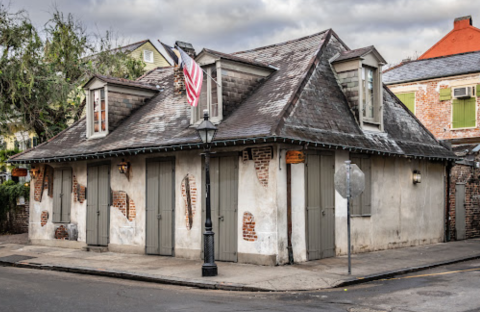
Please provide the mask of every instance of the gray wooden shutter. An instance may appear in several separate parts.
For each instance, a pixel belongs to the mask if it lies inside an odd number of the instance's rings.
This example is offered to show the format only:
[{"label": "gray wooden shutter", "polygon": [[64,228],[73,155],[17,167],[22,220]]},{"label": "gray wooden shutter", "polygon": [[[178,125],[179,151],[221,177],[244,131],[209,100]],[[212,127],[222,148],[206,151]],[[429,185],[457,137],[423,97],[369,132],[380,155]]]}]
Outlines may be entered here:
[{"label": "gray wooden shutter", "polygon": [[321,217],[321,207],[320,164],[320,155],[308,155],[307,164],[307,207],[308,238],[308,260],[315,260],[321,258],[321,227],[320,223]]},{"label": "gray wooden shutter", "polygon": [[173,187],[173,161],[161,161],[159,168],[160,180],[158,192],[159,192],[160,207],[159,208],[161,217],[160,222],[160,255],[173,255],[173,206],[174,200],[173,196],[174,192]]},{"label": "gray wooden shutter", "polygon": [[225,261],[236,261],[237,257],[237,238],[236,240],[237,234],[237,212],[236,214],[237,207],[238,179],[237,175],[238,157],[233,156],[231,157],[221,157],[219,161],[219,178],[221,182],[219,186],[220,204],[220,213],[221,219],[217,221],[220,227],[220,232],[222,235],[220,243],[219,258]]},{"label": "gray wooden shutter", "polygon": [[88,167],[87,184],[88,189],[87,208],[86,237],[87,245],[98,245],[98,235],[97,231],[98,227],[97,225],[98,221],[97,211],[98,203],[98,167]]},{"label": "gray wooden shutter", "polygon": [[334,170],[335,159],[335,155],[322,155],[321,158],[321,228],[321,257],[323,258],[335,256],[335,240],[334,236],[335,230],[335,197],[334,180],[335,168]]},{"label": "gray wooden shutter", "polygon": [[62,201],[61,195],[62,193],[62,171],[55,168],[54,172],[53,195],[53,205],[52,218],[52,222],[61,222],[62,212],[61,213]]},{"label": "gray wooden shutter", "polygon": [[109,229],[109,211],[111,191],[110,192],[109,173],[109,165],[103,165],[98,168],[98,205],[99,212],[98,219],[98,245],[106,246],[108,245]]},{"label": "gray wooden shutter", "polygon": [[159,196],[158,192],[159,188],[159,162],[148,162],[147,165],[147,187],[146,210],[146,226],[147,230],[146,237],[146,254],[159,254],[159,237],[158,233],[159,229],[158,211],[159,201]]},{"label": "gray wooden shutter", "polygon": [[361,197],[362,205],[362,215],[371,215],[371,162],[371,158],[363,158],[362,160],[362,164],[361,168],[364,173],[365,177],[365,188],[363,193],[358,197]]},{"label": "gray wooden shutter", "polygon": [[61,205],[62,203],[61,212],[61,221],[64,222],[70,222],[71,203],[72,199],[71,195],[72,193],[72,173],[71,169],[63,169],[62,172],[62,184]]},{"label": "gray wooden shutter", "polygon": [[[356,216],[361,215],[362,213],[362,195],[361,195],[351,199],[351,215]],[[356,164],[362,171],[362,160],[361,158],[352,156],[351,159],[352,164]]]}]

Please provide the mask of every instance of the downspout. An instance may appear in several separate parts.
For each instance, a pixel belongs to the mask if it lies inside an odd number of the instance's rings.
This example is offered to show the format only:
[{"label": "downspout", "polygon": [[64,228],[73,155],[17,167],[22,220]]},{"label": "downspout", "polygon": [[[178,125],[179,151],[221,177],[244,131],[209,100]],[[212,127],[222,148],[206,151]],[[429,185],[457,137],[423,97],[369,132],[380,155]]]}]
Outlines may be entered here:
[{"label": "downspout", "polygon": [[450,241],[450,201],[451,181],[451,170],[453,166],[451,161],[447,161],[446,172],[446,187],[443,189],[446,189],[447,194],[446,195],[446,212],[445,219],[446,217],[445,228],[445,241],[448,242]]}]

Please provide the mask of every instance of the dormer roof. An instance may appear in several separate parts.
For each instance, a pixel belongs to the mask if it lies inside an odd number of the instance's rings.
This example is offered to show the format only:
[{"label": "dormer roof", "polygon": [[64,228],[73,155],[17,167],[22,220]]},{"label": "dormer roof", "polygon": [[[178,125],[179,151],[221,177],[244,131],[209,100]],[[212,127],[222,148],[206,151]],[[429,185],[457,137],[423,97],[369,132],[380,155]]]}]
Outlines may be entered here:
[{"label": "dormer roof", "polygon": [[360,59],[364,57],[368,54],[372,53],[377,59],[381,64],[387,64],[386,60],[383,58],[373,45],[369,46],[352,50],[343,51],[339,53],[337,57],[332,58],[332,63],[335,62],[340,62],[352,60],[356,59]]},{"label": "dormer roof", "polygon": [[196,60],[200,62],[206,56],[204,55],[209,55],[213,57],[215,59],[223,59],[245,64],[258,67],[271,69],[272,70],[276,70],[276,68],[272,65],[254,60],[250,60],[245,58],[239,57],[234,55],[221,52],[210,49],[205,48],[197,55]]},{"label": "dormer roof", "polygon": [[134,81],[126,79],[112,77],[101,75],[96,74],[91,77],[83,86],[83,88],[88,88],[89,85],[96,79],[100,80],[108,84],[116,85],[120,86],[124,86],[133,88],[137,88],[150,90],[159,91],[159,90],[156,85],[141,81]]}]

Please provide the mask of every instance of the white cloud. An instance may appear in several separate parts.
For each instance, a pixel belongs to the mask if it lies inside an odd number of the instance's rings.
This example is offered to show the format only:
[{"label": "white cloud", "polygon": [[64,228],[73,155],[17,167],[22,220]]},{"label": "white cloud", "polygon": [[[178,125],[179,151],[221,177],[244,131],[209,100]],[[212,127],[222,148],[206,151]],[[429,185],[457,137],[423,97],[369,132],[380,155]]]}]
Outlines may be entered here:
[{"label": "white cloud", "polygon": [[[102,32],[108,29],[113,29],[123,38],[123,42],[132,42],[148,38],[155,42],[159,39],[171,44],[176,40],[191,42],[198,50],[205,47],[227,52],[231,52],[293,39],[315,33],[332,27],[349,47],[355,48],[374,44],[389,62],[395,63],[408,56],[423,53],[453,28],[453,18],[477,12],[480,5],[468,0],[370,0],[337,0],[333,1],[303,0],[244,0],[240,1],[226,0],[178,0],[174,1],[146,0],[94,0],[78,1],[56,0],[58,7],[65,12],[70,12],[83,21],[93,31],[98,28]],[[12,4],[12,8],[24,8],[28,10],[36,26],[44,26],[53,2],[37,0],[17,0]]]}]

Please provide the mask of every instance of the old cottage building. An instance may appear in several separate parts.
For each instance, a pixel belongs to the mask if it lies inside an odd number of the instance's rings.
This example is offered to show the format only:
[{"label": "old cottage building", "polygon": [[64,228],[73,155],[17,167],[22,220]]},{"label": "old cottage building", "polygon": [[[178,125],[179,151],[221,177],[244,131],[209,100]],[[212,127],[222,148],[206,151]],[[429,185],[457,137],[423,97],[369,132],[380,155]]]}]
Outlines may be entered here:
[{"label": "old cottage building", "polygon": [[470,16],[455,19],[453,31],[447,35],[424,54],[419,60],[405,62],[384,72],[383,81],[409,109],[437,138],[451,145],[457,156],[465,158],[456,162],[453,167],[449,168],[449,184],[447,193],[449,204],[447,208],[447,239],[462,239],[480,237],[480,195],[479,166],[480,122],[480,116],[478,112],[480,107],[480,51],[472,51],[473,48],[479,50],[478,40],[472,40],[480,35],[480,30],[472,26],[472,21]]},{"label": "old cottage building", "polygon": [[[367,251],[440,242],[444,240],[445,172],[447,161],[454,157],[381,82],[384,59],[373,46],[352,50],[331,29],[310,36],[282,43],[229,54],[203,49],[195,59],[218,84],[205,76],[200,103],[196,109],[188,106],[182,83],[181,71],[173,67],[154,69],[134,82],[95,75],[86,85],[88,115],[44,144],[11,158],[11,163],[32,165],[37,173],[32,188],[29,238],[35,244],[75,247],[100,246],[116,251],[199,259],[202,255],[202,236],[204,220],[204,175],[201,144],[195,130],[205,108],[218,128],[211,163],[211,196],[217,260],[270,265],[319,259],[347,253],[346,202],[334,189],[334,170],[349,158],[365,172],[366,191],[353,202],[352,243],[355,252]],[[287,165],[286,158],[288,151],[298,151],[306,160]],[[78,230],[78,237],[66,237],[73,224]],[[413,183],[413,173],[421,174],[421,183]]]}]

